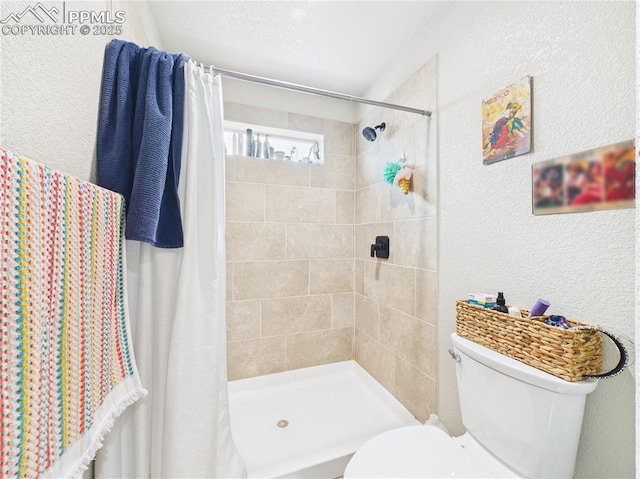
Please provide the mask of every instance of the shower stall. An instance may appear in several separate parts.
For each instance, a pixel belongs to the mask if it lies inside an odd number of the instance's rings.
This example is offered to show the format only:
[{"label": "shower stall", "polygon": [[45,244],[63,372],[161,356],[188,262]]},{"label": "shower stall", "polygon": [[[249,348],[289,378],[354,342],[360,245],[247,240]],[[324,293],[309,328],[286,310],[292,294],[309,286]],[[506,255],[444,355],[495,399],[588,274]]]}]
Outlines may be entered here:
[{"label": "shower stall", "polygon": [[[336,393],[320,368],[353,359],[362,374],[370,375],[393,401],[403,405],[417,421],[424,421],[436,408],[437,165],[435,143],[435,123],[429,115],[375,106],[356,124],[289,112],[255,107],[225,101],[224,109],[226,121],[323,135],[323,164],[316,164],[228,155],[226,169],[227,327],[227,349],[232,428],[242,423],[233,391],[246,381],[268,379],[259,377],[276,373],[277,381],[286,381],[286,372],[304,375],[300,368],[311,368],[325,380],[327,398]],[[426,63],[390,94],[387,99],[435,110],[436,75],[434,59]],[[411,191],[405,196],[399,187],[383,182],[382,172],[387,162],[402,162],[413,170]],[[387,260],[370,257],[371,245],[381,235],[390,237],[390,255]],[[279,418],[264,418],[274,434],[289,435],[295,427],[278,429]],[[385,129],[375,128],[376,142],[369,141],[360,133],[367,127],[385,122]],[[348,425],[348,413],[342,430],[348,435],[358,427]],[[246,455],[242,439],[236,438],[241,454]],[[252,459],[245,457],[251,478]],[[274,389],[288,389],[280,382]],[[311,426],[307,438],[315,436]]]}]

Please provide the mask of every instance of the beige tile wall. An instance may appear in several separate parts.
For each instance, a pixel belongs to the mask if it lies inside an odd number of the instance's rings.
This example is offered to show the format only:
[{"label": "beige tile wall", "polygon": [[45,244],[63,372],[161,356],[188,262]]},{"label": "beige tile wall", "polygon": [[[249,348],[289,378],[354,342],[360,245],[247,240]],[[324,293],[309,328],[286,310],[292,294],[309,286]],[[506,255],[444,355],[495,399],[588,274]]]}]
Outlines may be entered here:
[{"label": "beige tile wall", "polygon": [[[357,126],[356,134],[355,221],[355,359],[422,421],[436,410],[436,346],[437,253],[436,178],[435,119],[397,111],[375,108]],[[435,111],[436,87],[436,63],[434,57],[388,97],[385,101]],[[412,191],[406,197],[398,187],[382,181],[382,170],[387,162],[399,160],[403,152],[408,166],[414,168]],[[388,260],[370,258],[370,245],[378,235],[390,236],[390,256]],[[375,126],[383,121],[387,124],[374,143],[365,140],[360,133],[365,126]]]},{"label": "beige tile wall", "polygon": [[315,165],[246,158],[227,158],[227,312],[228,376],[231,380],[321,364],[352,359],[354,338],[354,290],[355,280],[354,235],[355,128],[352,124],[226,102],[224,106],[226,120],[324,134],[325,164]]},{"label": "beige tile wall", "polygon": [[[421,420],[425,420],[436,406],[437,197],[436,120],[412,114],[376,107],[357,125],[225,102],[225,119],[325,134],[325,165],[316,165],[238,158],[227,161],[227,273],[228,369],[231,380],[354,358]],[[435,111],[436,87],[435,57],[392,93],[386,101]],[[382,181],[382,171],[386,162],[399,160],[403,153],[414,174],[410,195]],[[378,235],[390,236],[391,251],[389,260],[370,259],[370,246]],[[360,132],[366,126],[375,126],[384,120],[386,128],[373,143],[365,141]]]}]

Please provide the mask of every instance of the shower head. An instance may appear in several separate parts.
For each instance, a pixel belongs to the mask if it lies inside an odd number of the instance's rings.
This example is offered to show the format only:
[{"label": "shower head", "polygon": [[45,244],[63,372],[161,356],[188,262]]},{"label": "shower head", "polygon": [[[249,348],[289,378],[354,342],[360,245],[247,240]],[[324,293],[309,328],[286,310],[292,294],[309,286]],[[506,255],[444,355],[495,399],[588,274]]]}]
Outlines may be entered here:
[{"label": "shower head", "polygon": [[376,131],[374,130],[379,129],[381,132],[384,131],[386,126],[384,122],[379,125],[375,126],[374,128],[370,127],[365,127],[362,132],[363,135],[366,140],[371,141],[375,141],[377,137]]}]

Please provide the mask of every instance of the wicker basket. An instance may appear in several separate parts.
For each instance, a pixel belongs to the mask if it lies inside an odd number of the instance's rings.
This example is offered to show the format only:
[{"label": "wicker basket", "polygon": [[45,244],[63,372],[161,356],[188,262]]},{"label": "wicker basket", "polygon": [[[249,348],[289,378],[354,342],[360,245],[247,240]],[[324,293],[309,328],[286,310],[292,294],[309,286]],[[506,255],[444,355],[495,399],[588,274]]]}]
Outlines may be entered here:
[{"label": "wicker basket", "polygon": [[[546,316],[518,318],[508,314],[474,305],[468,304],[466,300],[458,300],[456,304],[456,331],[458,335],[529,365],[568,381],[578,381],[589,375],[600,374],[602,369],[602,339],[600,333],[595,329],[568,330],[545,324]],[[573,320],[568,320],[569,326],[592,326]],[[521,310],[525,317],[530,313],[526,310]]]}]

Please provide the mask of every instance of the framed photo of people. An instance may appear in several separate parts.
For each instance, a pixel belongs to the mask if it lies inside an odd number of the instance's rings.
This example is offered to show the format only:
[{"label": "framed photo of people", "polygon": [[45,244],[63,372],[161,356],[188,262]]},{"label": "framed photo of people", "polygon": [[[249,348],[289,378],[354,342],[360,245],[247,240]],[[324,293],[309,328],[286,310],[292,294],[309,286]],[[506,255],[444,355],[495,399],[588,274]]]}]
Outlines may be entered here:
[{"label": "framed photo of people", "polygon": [[634,140],[630,140],[547,161],[532,164],[532,190],[533,214],[540,215],[623,208],[633,208],[635,203],[635,147]]}]

